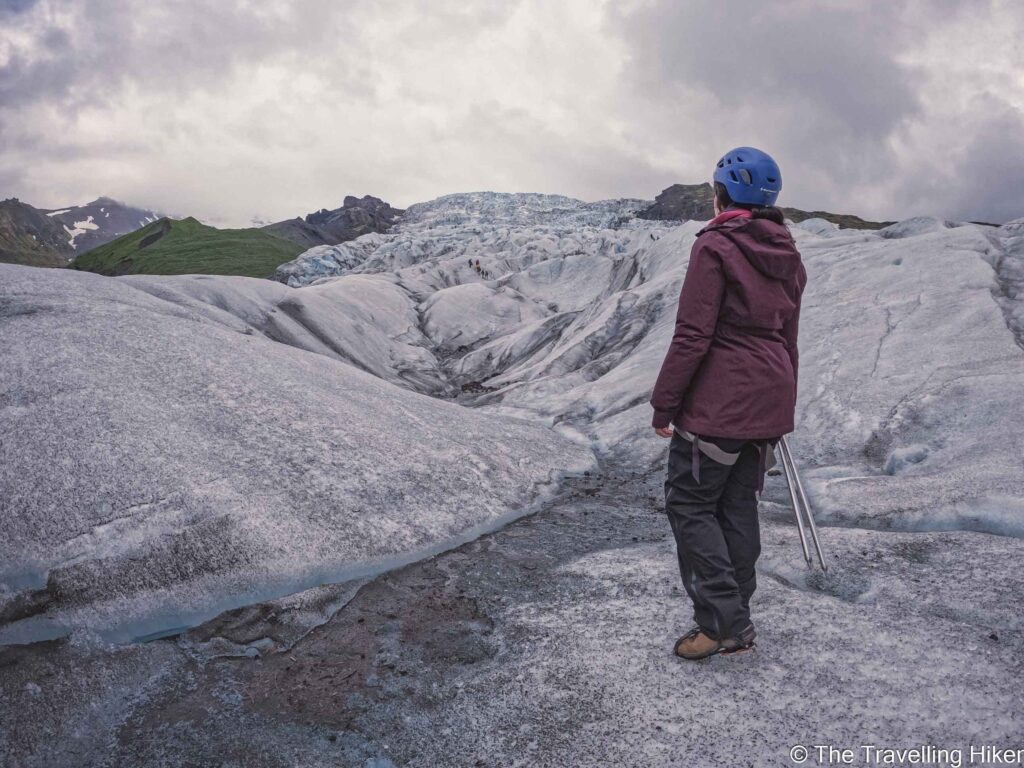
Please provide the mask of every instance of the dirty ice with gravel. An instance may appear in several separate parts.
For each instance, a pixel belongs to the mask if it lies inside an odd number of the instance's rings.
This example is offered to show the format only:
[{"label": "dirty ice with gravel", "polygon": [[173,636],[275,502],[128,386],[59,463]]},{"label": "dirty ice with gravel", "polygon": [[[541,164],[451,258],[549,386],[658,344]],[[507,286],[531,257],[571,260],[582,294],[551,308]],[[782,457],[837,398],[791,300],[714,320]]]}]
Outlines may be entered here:
[{"label": "dirty ice with gravel", "polygon": [[761,503],[764,547],[752,612],[760,632],[757,652],[692,665],[671,657],[672,643],[690,624],[658,495],[667,443],[653,436],[647,399],[669,339],[689,250],[702,222],[652,222],[634,217],[643,200],[583,202],[555,195],[455,194],[411,207],[391,232],[312,249],[278,270],[275,281],[209,276],[104,278],[92,274],[0,265],[0,505],[0,694],[0,763],[18,765],[787,765],[793,745],[1015,746],[1024,730],[1024,543],[1024,218],[997,228],[918,217],[878,231],[840,229],[819,218],[791,226],[809,273],[800,332],[801,365],[796,429],[790,440],[816,513],[831,570],[825,576],[804,567],[782,478],[770,477]]}]

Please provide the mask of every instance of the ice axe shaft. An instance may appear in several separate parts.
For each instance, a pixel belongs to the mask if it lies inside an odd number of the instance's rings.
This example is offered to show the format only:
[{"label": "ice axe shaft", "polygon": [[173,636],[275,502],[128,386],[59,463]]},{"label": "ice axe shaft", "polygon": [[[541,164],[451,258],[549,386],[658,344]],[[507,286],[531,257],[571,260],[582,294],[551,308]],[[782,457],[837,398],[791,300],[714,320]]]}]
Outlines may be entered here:
[{"label": "ice axe shaft", "polygon": [[808,567],[813,567],[812,559],[807,539],[808,530],[819,563],[823,572],[828,571],[813,514],[786,438],[782,436],[779,443],[783,466],[793,506],[803,553]]},{"label": "ice axe shaft", "polygon": [[812,561],[807,539],[805,528],[798,499],[795,490],[796,484],[793,476],[794,472],[786,452],[782,446],[783,437],[780,441],[780,454],[782,458],[782,463],[792,503],[793,508],[803,555],[808,567],[812,567]]}]

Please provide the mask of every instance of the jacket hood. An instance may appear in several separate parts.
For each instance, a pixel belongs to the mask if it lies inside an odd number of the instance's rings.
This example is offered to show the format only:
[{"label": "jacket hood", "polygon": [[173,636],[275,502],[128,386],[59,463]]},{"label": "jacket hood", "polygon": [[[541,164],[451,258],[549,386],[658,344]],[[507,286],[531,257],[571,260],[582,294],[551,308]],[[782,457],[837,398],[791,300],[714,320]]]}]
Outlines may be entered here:
[{"label": "jacket hood", "polygon": [[771,278],[783,280],[791,278],[797,273],[801,262],[801,258],[794,241],[787,227],[767,219],[751,218],[736,218],[722,224],[705,228],[702,232],[717,231],[735,244],[751,264],[761,273]]}]

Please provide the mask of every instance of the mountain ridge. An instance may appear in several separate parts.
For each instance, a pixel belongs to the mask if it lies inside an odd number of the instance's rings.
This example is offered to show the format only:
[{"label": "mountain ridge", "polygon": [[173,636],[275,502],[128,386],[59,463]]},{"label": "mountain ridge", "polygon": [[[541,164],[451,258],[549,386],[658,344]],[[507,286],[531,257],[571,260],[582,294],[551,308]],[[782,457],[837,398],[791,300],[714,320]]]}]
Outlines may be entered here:
[{"label": "mountain ridge", "polygon": [[[713,189],[710,183],[694,184],[685,184],[677,183],[666,188],[656,196],[654,203],[638,214],[639,218],[650,220],[678,221],[685,220],[709,220],[714,216],[713,201]],[[796,224],[814,218],[826,219],[841,228],[870,229],[881,229],[897,222],[893,221],[880,222],[867,220],[852,214],[839,214],[826,211],[807,211],[793,207],[779,206],[785,216]]]},{"label": "mountain ridge", "polygon": [[77,256],[132,232],[164,216],[164,214],[124,203],[107,196],[102,196],[84,204],[52,209],[39,209],[62,225],[68,237],[69,244]]},{"label": "mountain ridge", "polygon": [[324,208],[303,217],[297,217],[262,226],[262,230],[309,248],[319,245],[333,245],[350,240],[371,232],[385,232],[405,211],[394,208],[388,203],[372,195],[364,195],[361,199],[348,194],[343,200],[342,206],[333,210]]},{"label": "mountain ridge", "polygon": [[13,197],[0,202],[0,261],[30,266],[65,267],[77,256],[114,240],[160,218],[161,214],[145,209],[129,206],[104,195],[84,204],[52,209],[38,208]]},{"label": "mountain ridge", "polygon": [[214,274],[268,277],[278,265],[298,255],[303,250],[301,246],[255,228],[220,229],[203,224],[194,217],[189,216],[182,219],[161,218],[137,230],[79,256],[70,266],[75,270],[94,272],[109,276],[133,274]]},{"label": "mountain ridge", "polygon": [[[346,195],[340,208],[319,210],[302,216],[256,227],[219,229],[203,224],[192,216],[174,219],[103,196],[83,205],[57,209],[38,209],[18,200],[18,215],[10,202],[0,224],[0,260],[36,266],[67,267],[116,275],[166,268],[172,274],[227,269],[222,273],[265,277],[296,256],[310,251],[310,258],[333,260],[352,266],[347,244],[369,234],[382,234],[422,226],[426,217],[432,217],[431,226],[451,225],[477,218],[493,223],[502,220],[509,226],[540,223],[539,218],[547,217],[559,227],[626,226],[632,220],[679,222],[712,218],[711,184],[672,184],[651,200],[620,198],[587,202],[558,194],[477,192],[449,194],[399,210],[375,195]],[[855,215],[782,207],[783,212],[793,223],[820,218],[842,228],[879,230],[894,222],[871,222]],[[164,230],[173,221],[187,222],[174,233],[178,252],[175,258],[137,261],[136,251],[144,250],[160,237],[141,245],[141,240]],[[132,238],[134,233],[159,221],[165,222],[141,238]],[[203,257],[200,249],[209,245],[218,239],[213,259]],[[189,247],[184,241],[185,228],[200,240]],[[256,248],[256,262],[247,265],[246,250]],[[89,253],[126,238],[131,238],[84,259]],[[288,242],[300,250],[278,246],[279,241]],[[233,240],[236,251],[228,256],[228,242]],[[507,206],[502,200],[517,201]]]},{"label": "mountain ridge", "polygon": [[0,262],[43,267],[64,267],[74,255],[74,250],[68,245],[63,228],[43,211],[12,197],[0,202]]}]

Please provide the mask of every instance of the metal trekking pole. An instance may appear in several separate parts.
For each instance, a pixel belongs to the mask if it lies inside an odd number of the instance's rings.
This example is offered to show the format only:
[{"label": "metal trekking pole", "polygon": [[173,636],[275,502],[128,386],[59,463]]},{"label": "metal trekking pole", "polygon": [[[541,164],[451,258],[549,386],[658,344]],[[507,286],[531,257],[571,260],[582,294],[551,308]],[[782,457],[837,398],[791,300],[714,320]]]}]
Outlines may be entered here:
[{"label": "metal trekking pole", "polygon": [[786,438],[781,438],[779,445],[780,452],[782,459],[782,464],[793,507],[803,554],[808,567],[812,567],[812,562],[799,502],[795,491],[796,485],[793,475],[795,468],[791,466],[789,457],[782,447],[782,441]]},{"label": "metal trekking pole", "polygon": [[824,557],[814,517],[798,472],[785,436],[778,441],[782,456],[782,461],[796,517],[802,548],[808,567],[813,566],[804,527],[803,517],[806,516],[807,524],[817,557],[823,572],[827,572],[827,567]]}]

